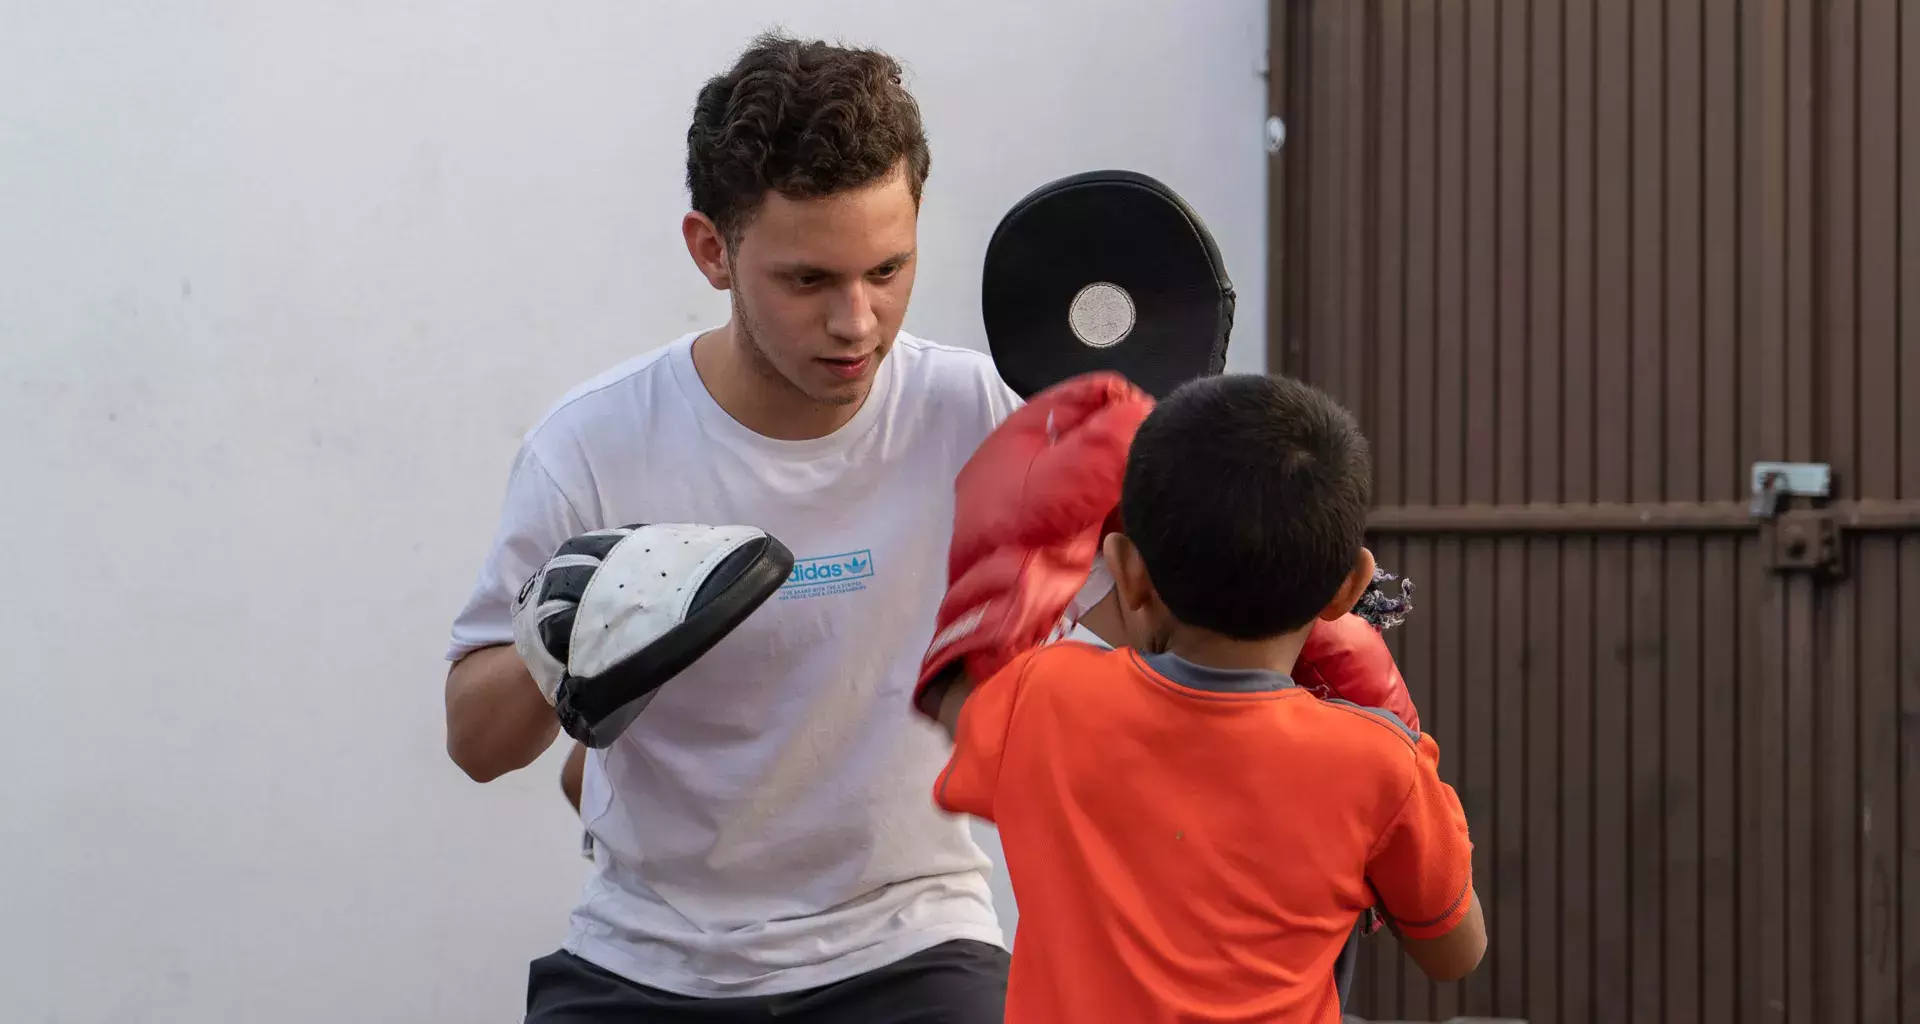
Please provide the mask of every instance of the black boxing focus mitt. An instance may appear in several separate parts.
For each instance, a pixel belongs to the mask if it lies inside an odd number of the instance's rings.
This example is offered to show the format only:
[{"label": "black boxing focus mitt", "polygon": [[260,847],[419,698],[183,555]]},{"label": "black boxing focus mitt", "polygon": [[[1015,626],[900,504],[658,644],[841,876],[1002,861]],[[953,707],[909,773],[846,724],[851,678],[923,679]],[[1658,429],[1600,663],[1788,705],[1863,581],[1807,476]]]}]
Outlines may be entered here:
[{"label": "black boxing focus mitt", "polygon": [[597,750],[611,745],[651,701],[661,686],[699,658],[741,623],[787,580],[794,558],[779,540],[754,527],[689,524],[640,524],[586,533],[567,540],[522,587],[513,605],[515,647],[568,735]]}]

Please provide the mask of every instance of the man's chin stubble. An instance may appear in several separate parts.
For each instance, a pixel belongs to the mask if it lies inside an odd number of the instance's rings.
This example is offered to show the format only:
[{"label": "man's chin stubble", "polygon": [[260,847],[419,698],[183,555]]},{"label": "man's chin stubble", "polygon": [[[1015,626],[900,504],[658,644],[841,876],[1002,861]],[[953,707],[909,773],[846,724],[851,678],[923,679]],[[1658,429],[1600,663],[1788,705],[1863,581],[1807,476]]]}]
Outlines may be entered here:
[{"label": "man's chin stubble", "polygon": [[818,393],[804,386],[794,377],[786,374],[761,345],[753,323],[735,298],[735,316],[736,330],[748,364],[753,372],[768,384],[788,391],[816,404],[832,407],[839,407],[858,404],[864,400],[870,392],[873,381],[872,375],[857,385],[842,387],[831,387],[823,393]]}]

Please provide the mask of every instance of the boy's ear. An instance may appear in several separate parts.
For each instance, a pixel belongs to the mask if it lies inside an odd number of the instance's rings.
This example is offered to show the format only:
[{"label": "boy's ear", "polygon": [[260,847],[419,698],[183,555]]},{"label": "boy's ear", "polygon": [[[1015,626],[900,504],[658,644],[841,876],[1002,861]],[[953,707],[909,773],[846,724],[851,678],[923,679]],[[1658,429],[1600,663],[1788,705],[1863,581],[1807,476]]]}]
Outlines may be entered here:
[{"label": "boy's ear", "polygon": [[1102,552],[1109,572],[1115,583],[1115,591],[1122,606],[1127,609],[1137,611],[1145,606],[1151,598],[1151,584],[1136,547],[1123,533],[1108,533],[1102,541]]},{"label": "boy's ear", "polygon": [[1337,620],[1353,610],[1373,580],[1376,564],[1374,557],[1369,549],[1362,546],[1352,568],[1336,596],[1320,611],[1318,618],[1329,621]]}]

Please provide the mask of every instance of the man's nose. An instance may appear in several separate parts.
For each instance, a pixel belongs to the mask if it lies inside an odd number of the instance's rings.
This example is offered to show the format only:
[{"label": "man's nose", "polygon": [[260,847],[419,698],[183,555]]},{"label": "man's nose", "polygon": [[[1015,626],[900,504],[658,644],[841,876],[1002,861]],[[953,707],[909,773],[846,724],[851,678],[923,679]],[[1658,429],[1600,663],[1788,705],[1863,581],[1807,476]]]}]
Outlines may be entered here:
[{"label": "man's nose", "polygon": [[829,334],[838,339],[857,342],[871,336],[877,328],[878,320],[873,308],[869,284],[863,280],[856,280],[837,292],[828,316],[827,329]]}]

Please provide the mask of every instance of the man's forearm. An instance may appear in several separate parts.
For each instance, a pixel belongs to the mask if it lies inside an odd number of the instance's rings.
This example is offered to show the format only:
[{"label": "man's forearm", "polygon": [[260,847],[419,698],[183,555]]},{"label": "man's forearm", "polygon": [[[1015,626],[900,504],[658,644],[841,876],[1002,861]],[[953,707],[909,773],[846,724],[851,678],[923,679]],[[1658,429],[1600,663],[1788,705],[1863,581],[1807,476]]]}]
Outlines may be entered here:
[{"label": "man's forearm", "polygon": [[586,749],[584,745],[576,741],[572,746],[562,770],[561,785],[563,793],[577,814],[581,810],[583,778]]},{"label": "man's forearm", "polygon": [[476,650],[451,668],[445,690],[449,756],[471,777],[483,783],[533,763],[551,744],[559,731],[559,722],[512,645]]}]

